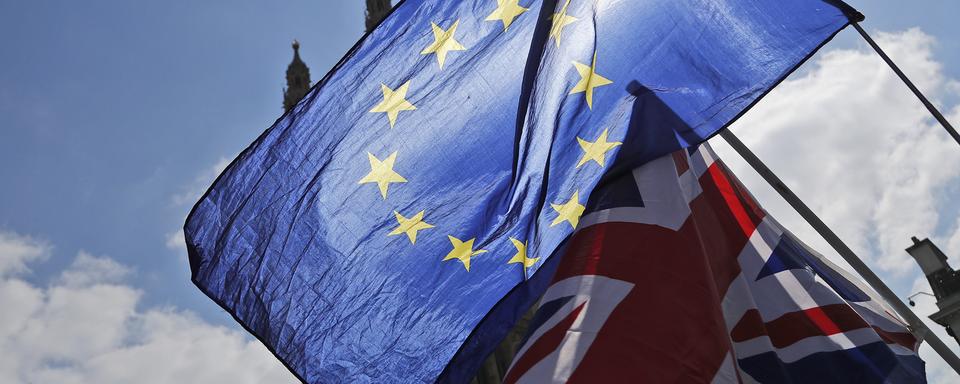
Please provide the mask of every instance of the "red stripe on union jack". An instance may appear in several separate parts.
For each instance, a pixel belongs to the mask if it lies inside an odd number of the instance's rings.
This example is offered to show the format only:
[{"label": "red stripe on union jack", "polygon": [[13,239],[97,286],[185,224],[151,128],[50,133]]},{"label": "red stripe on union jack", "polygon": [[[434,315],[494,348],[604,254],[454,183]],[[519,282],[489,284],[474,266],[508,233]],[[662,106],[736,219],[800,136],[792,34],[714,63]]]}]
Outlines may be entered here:
[{"label": "red stripe on union jack", "polygon": [[[749,193],[706,145],[693,152],[680,151],[649,163],[625,176],[616,191],[597,191],[605,200],[582,218],[580,229],[573,235],[560,265],[506,379],[512,383],[573,382],[881,382],[924,379],[922,363],[916,355],[916,339],[876,294],[794,238],[763,211]],[[636,184],[635,195],[622,196],[622,183]],[[856,378],[842,372],[856,372]]]}]

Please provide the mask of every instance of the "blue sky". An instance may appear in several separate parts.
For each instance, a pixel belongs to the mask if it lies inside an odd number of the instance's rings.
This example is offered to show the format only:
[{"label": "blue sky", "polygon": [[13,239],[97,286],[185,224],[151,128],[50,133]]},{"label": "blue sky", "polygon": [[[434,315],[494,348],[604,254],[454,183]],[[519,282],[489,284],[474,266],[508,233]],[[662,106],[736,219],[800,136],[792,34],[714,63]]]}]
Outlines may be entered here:
[{"label": "blue sky", "polygon": [[292,56],[290,41],[297,37],[303,42],[302,56],[312,67],[316,81],[363,35],[362,2],[322,1],[285,2],[280,6],[265,2],[150,2],[104,1],[86,2],[0,2],[0,36],[4,70],[0,72],[0,164],[0,176],[8,187],[0,191],[0,228],[56,240],[57,249],[52,259],[36,267],[34,278],[42,280],[48,271],[60,271],[79,249],[107,255],[138,269],[147,303],[172,303],[212,315],[220,312],[190,286],[186,265],[180,254],[164,247],[166,235],[181,225],[190,204],[176,204],[174,197],[192,187],[195,178],[224,157],[231,159],[281,114],[284,71]]},{"label": "blue sky", "polygon": [[[211,168],[237,154],[281,114],[284,71],[292,56],[290,44],[294,37],[302,42],[301,54],[317,82],[363,34],[363,4],[359,1],[330,0],[269,2],[257,1],[26,1],[0,0],[0,207],[0,230],[47,240],[54,247],[47,261],[32,264],[28,281],[44,285],[72,263],[78,251],[107,256],[135,270],[131,284],[144,292],[140,307],[171,306],[195,312],[206,321],[239,329],[221,310],[191,285],[184,250],[167,246],[170,234],[179,229],[193,201],[211,180]],[[945,78],[960,80],[960,33],[954,19],[960,12],[960,3],[950,0],[895,1],[891,0],[849,1],[868,17],[863,24],[868,31],[898,32],[915,27],[936,40],[930,49]],[[843,32],[827,49],[861,49],[865,46],[852,29]],[[958,92],[940,92],[938,100],[947,105],[956,104]],[[900,277],[898,290],[910,291],[912,279]],[[871,249],[885,245],[868,237]],[[953,221],[941,219],[944,232]]]}]

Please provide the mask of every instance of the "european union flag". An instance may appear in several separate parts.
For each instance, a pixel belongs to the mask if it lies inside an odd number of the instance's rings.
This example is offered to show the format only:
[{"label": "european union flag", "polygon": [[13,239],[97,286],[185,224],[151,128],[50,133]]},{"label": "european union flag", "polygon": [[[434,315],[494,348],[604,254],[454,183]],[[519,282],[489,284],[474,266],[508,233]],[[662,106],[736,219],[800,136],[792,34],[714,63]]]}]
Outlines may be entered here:
[{"label": "european union flag", "polygon": [[295,108],[282,117],[233,162],[196,205],[185,226],[194,283],[255,335],[304,382],[465,382],[505,332],[542,291],[565,241],[575,230],[595,185],[652,158],[704,141],[739,116],[858,14],[835,0],[559,0],[406,0],[342,59]]}]

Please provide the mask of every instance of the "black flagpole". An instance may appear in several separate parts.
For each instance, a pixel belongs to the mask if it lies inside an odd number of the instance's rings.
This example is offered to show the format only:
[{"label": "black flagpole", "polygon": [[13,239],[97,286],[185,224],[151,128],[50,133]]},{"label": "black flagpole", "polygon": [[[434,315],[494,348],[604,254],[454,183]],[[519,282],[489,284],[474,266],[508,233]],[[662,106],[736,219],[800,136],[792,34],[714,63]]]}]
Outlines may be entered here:
[{"label": "black flagpole", "polygon": [[943,127],[953,138],[960,145],[960,135],[941,113],[920,91],[906,76],[899,68],[857,22],[850,22],[859,33],[872,47],[916,96]]},{"label": "black flagpole", "polygon": [[960,375],[960,360],[945,343],[934,334],[866,264],[796,195],[746,146],[728,129],[724,129],[719,134],[743,158],[838,252],[840,256],[906,320],[919,339],[924,340]]}]

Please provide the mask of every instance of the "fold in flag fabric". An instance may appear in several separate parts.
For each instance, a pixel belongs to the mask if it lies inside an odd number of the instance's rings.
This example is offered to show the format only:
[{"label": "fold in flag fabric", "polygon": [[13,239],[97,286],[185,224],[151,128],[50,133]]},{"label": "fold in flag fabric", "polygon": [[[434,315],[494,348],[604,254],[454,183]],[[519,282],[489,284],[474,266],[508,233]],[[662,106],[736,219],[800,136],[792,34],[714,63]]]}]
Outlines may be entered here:
[{"label": "fold in flag fabric", "polygon": [[259,339],[302,380],[308,382],[464,382],[549,282],[553,257],[578,226],[594,186],[667,153],[702,142],[735,119],[858,15],[842,2],[830,0],[656,0],[652,1],[406,0],[360,42],[301,101],[240,154],[196,204],[184,227],[194,283]]},{"label": "fold in flag fabric", "polygon": [[506,383],[591,382],[811,383],[925,383],[924,365],[915,352],[920,343],[886,302],[856,279],[803,244],[762,210],[705,143],[698,149],[682,150],[650,162],[597,189],[578,228],[530,325],[529,332],[506,376]]}]

